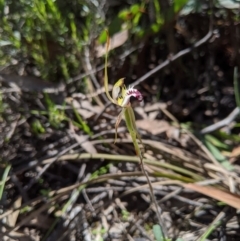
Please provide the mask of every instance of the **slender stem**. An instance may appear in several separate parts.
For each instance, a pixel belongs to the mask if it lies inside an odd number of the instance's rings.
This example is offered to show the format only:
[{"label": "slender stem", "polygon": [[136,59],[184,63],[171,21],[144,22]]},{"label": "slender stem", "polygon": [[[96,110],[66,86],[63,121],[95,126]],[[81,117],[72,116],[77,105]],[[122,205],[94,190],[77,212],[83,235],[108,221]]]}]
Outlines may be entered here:
[{"label": "slender stem", "polygon": [[104,74],[104,82],[105,92],[109,100],[113,103],[115,103],[115,102],[111,96],[110,96],[108,88],[108,75],[107,71],[108,61],[108,51],[110,43],[110,41],[109,36],[107,31],[107,37],[106,50],[105,59]]},{"label": "slender stem", "polygon": [[139,158],[142,171],[142,172],[146,178],[147,182],[149,186],[149,190],[152,201],[152,203],[154,203],[156,210],[158,220],[159,224],[161,227],[163,232],[163,236],[166,236],[166,230],[163,224],[156,199],[154,195],[153,188],[148,174],[146,170],[145,170],[142,152],[139,146],[137,139],[137,137],[142,144],[141,139],[136,126],[135,117],[133,110],[131,106],[130,106],[124,109],[125,122],[132,138],[133,143],[135,148],[136,153]]},{"label": "slender stem", "polygon": [[145,176],[147,180],[147,182],[149,186],[149,191],[152,201],[152,203],[154,203],[156,210],[158,221],[160,226],[161,226],[163,234],[164,238],[163,236],[164,240],[165,240],[166,235],[167,237],[167,232],[164,224],[163,223],[163,219],[162,221],[161,215],[159,211],[159,208],[154,194],[152,185],[148,174],[146,170],[145,171],[144,163],[142,155],[139,155],[139,158],[142,171]]}]

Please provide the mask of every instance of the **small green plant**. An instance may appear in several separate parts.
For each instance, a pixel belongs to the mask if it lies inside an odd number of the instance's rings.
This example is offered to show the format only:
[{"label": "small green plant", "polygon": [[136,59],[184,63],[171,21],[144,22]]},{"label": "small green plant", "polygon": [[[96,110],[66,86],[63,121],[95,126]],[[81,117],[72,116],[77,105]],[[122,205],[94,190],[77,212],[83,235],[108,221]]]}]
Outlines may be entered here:
[{"label": "small green plant", "polygon": [[77,127],[81,129],[87,134],[90,136],[92,136],[92,132],[89,126],[82,118],[74,106],[75,105],[72,105],[73,111],[77,120],[78,121],[72,121],[73,124]]},{"label": "small green plant", "polygon": [[4,102],[2,93],[0,93],[0,121],[2,121],[3,117],[2,118],[2,113],[3,115],[7,107],[7,104],[5,103]]},{"label": "small green plant", "polygon": [[[51,99],[46,92],[44,96],[45,97],[46,107],[47,110],[41,111],[37,110],[33,110],[32,109],[31,114],[38,116],[46,116],[48,119],[48,124],[52,127],[58,129],[63,127],[64,125],[64,123],[63,122],[68,120],[67,116],[65,115],[64,108],[64,103],[62,107],[57,106]],[[31,130],[32,128],[33,133],[37,135],[45,133],[46,130],[39,120],[35,120],[31,125]]]},{"label": "small green plant", "polygon": [[81,1],[75,0],[68,2],[64,1],[48,0],[44,1],[38,0],[30,0],[26,1],[22,0],[15,2],[11,0],[0,0],[1,17],[2,21],[0,27],[1,34],[0,39],[0,66],[11,65],[12,59],[19,60],[19,58],[34,65],[35,68],[39,73],[42,78],[57,82],[60,78],[66,81],[70,79],[70,75],[73,76],[78,74],[81,67],[81,61],[79,61],[79,57],[86,45],[90,42],[91,38],[101,25],[103,21],[103,14],[98,14],[101,10],[90,1]]},{"label": "small green plant", "polygon": [[40,192],[41,195],[45,197],[50,197],[49,194],[51,191],[50,189],[41,189]]},{"label": "small green plant", "polygon": [[141,36],[144,34],[144,30],[139,23],[141,19],[142,15],[145,11],[145,4],[144,2],[140,4],[138,3],[131,5],[130,8],[122,10],[118,15],[119,19],[121,19],[126,24],[128,29],[131,29],[133,33],[135,33],[140,36]]},{"label": "small green plant", "polygon": [[27,205],[25,206],[24,207],[20,209],[20,213],[22,214],[31,212],[33,209],[33,207]]},{"label": "small green plant", "polygon": [[41,123],[37,118],[36,121],[35,119],[31,125],[31,128],[34,134],[38,135],[41,134],[45,133],[45,129]]},{"label": "small green plant", "polygon": [[96,236],[98,236],[98,237],[97,241],[102,241],[105,240],[101,237],[99,237],[107,233],[107,230],[103,228],[99,229],[100,228],[95,228],[97,229],[92,230],[92,234]]},{"label": "small green plant", "polygon": [[67,119],[66,118],[65,115],[64,110],[60,110],[56,105],[50,98],[46,92],[45,95],[45,99],[47,106],[48,112],[49,122],[54,128],[58,128],[62,127],[62,122]]},{"label": "small green plant", "polygon": [[130,216],[130,214],[126,209],[122,209],[121,211],[122,215],[122,219],[125,221],[129,221],[128,220]]}]

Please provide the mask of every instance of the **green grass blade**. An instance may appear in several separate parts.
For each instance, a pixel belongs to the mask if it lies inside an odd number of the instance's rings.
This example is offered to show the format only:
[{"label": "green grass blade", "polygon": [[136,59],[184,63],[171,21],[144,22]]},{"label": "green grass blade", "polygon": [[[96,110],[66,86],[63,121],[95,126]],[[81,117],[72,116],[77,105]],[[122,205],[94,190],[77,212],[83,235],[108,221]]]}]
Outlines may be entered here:
[{"label": "green grass blade", "polygon": [[1,182],[0,183],[0,200],[2,199],[2,195],[3,195],[4,188],[8,175],[11,168],[11,165],[7,165],[5,168],[2,178]]},{"label": "green grass blade", "polygon": [[198,241],[205,241],[211,234],[219,225],[221,225],[222,222],[220,221],[218,221],[210,225],[203,235],[202,235]]},{"label": "green grass blade", "polygon": [[160,226],[161,225],[154,225],[153,228],[154,238],[155,236],[156,241],[163,241],[166,239],[164,239],[162,230]]},{"label": "green grass blade", "polygon": [[223,149],[230,150],[230,146],[224,143],[220,140],[212,135],[206,134],[205,137],[208,141],[218,148]]},{"label": "green grass blade", "polygon": [[75,105],[72,105],[73,111],[78,121],[78,123],[77,122],[73,122],[78,124],[80,124],[77,126],[80,126],[83,130],[84,132],[90,136],[92,136],[92,134],[90,126],[88,126],[87,122],[84,121],[80,115],[77,110],[74,106]]},{"label": "green grass blade", "polygon": [[215,146],[208,140],[205,138],[204,137],[204,142],[206,146],[208,149],[219,163],[228,170],[230,171],[234,169],[234,168],[230,163],[225,157],[226,156],[223,156],[219,149]]}]

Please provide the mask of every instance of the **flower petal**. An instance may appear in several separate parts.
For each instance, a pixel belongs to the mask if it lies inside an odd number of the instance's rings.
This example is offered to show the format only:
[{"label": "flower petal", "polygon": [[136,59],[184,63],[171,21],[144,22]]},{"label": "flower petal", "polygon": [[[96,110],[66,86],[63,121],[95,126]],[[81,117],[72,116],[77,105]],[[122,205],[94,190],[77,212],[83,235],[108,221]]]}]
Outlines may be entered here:
[{"label": "flower petal", "polygon": [[137,99],[140,103],[143,99],[143,96],[142,95],[138,90],[133,88],[134,87],[131,87],[127,90],[126,91],[125,99],[124,97],[123,100],[121,104],[122,107],[126,107],[129,103],[130,101],[130,99],[133,95],[133,97],[137,98]]},{"label": "flower petal", "polygon": [[115,84],[114,84],[112,92],[112,97],[116,102],[116,103],[118,102],[118,98],[122,95],[121,90],[123,88],[124,84],[124,78],[119,79]]}]

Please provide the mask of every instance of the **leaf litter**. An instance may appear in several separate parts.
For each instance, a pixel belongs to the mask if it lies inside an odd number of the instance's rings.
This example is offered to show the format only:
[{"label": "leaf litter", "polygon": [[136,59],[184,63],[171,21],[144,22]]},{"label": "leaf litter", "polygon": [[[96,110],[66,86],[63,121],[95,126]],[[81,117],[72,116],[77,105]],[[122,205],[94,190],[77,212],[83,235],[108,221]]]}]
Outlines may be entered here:
[{"label": "leaf litter", "polygon": [[[1,201],[1,212],[0,217],[2,221],[1,234],[8,240],[44,240],[101,240],[134,240],[138,238],[155,240],[151,228],[156,222],[156,211],[151,204],[147,186],[140,170],[139,164],[124,126],[120,129],[119,139],[114,146],[114,122],[119,110],[110,105],[102,109],[93,98],[99,95],[99,90],[95,88],[91,94],[92,100],[79,97],[66,87],[64,100],[66,104],[60,103],[64,111],[64,118],[59,119],[59,129],[49,124],[49,115],[43,93],[27,88],[20,93],[11,91],[3,93],[5,102],[9,106],[4,113],[4,120],[0,125],[2,138],[7,137],[7,140],[1,142],[2,163],[1,168],[6,168],[5,161],[11,164],[12,168],[7,180],[3,197]],[[207,118],[206,112],[210,115],[219,107],[205,102],[212,98],[205,95],[208,90],[199,92],[204,86],[198,85],[194,98],[180,85],[177,91],[182,91],[182,99],[175,105],[174,101],[168,101],[175,98],[176,86],[165,85],[161,102],[153,97],[154,91],[150,88],[157,82],[152,78],[144,83],[148,88],[141,84],[146,100],[146,106],[136,108],[137,126],[142,136],[146,154],[144,161],[152,182],[154,193],[161,209],[161,216],[166,223],[169,238],[181,237],[185,240],[195,240],[207,235],[213,224],[217,224],[211,234],[211,240],[219,240],[221,231],[226,239],[237,240],[240,228],[237,218],[240,200],[239,142],[219,138],[221,130],[214,133],[223,143],[221,145],[199,134],[203,124],[207,126],[213,117],[219,121],[224,117],[222,113]],[[192,59],[189,55],[185,60],[189,68],[193,67]],[[37,118],[43,130],[32,125]],[[193,110],[188,100],[195,102],[193,106],[202,106]],[[231,112],[223,100],[222,108]],[[230,128],[231,133],[239,137],[239,133]],[[230,149],[230,156],[225,155],[226,148]],[[217,75],[206,70],[205,75]],[[81,120],[77,118],[74,109],[79,113]],[[135,68],[141,68],[141,63],[137,63]],[[186,123],[185,127],[180,126],[182,122]],[[96,73],[102,83],[101,75]],[[92,134],[85,134],[89,129]],[[150,48],[148,41],[144,44]],[[14,183],[14,175],[18,179]],[[201,51],[206,51],[206,45]],[[198,61],[195,65],[202,65]],[[52,94],[51,99],[57,97]],[[6,90],[11,88],[5,85]],[[117,71],[121,72],[119,65]],[[172,93],[168,92],[172,88]]]}]

